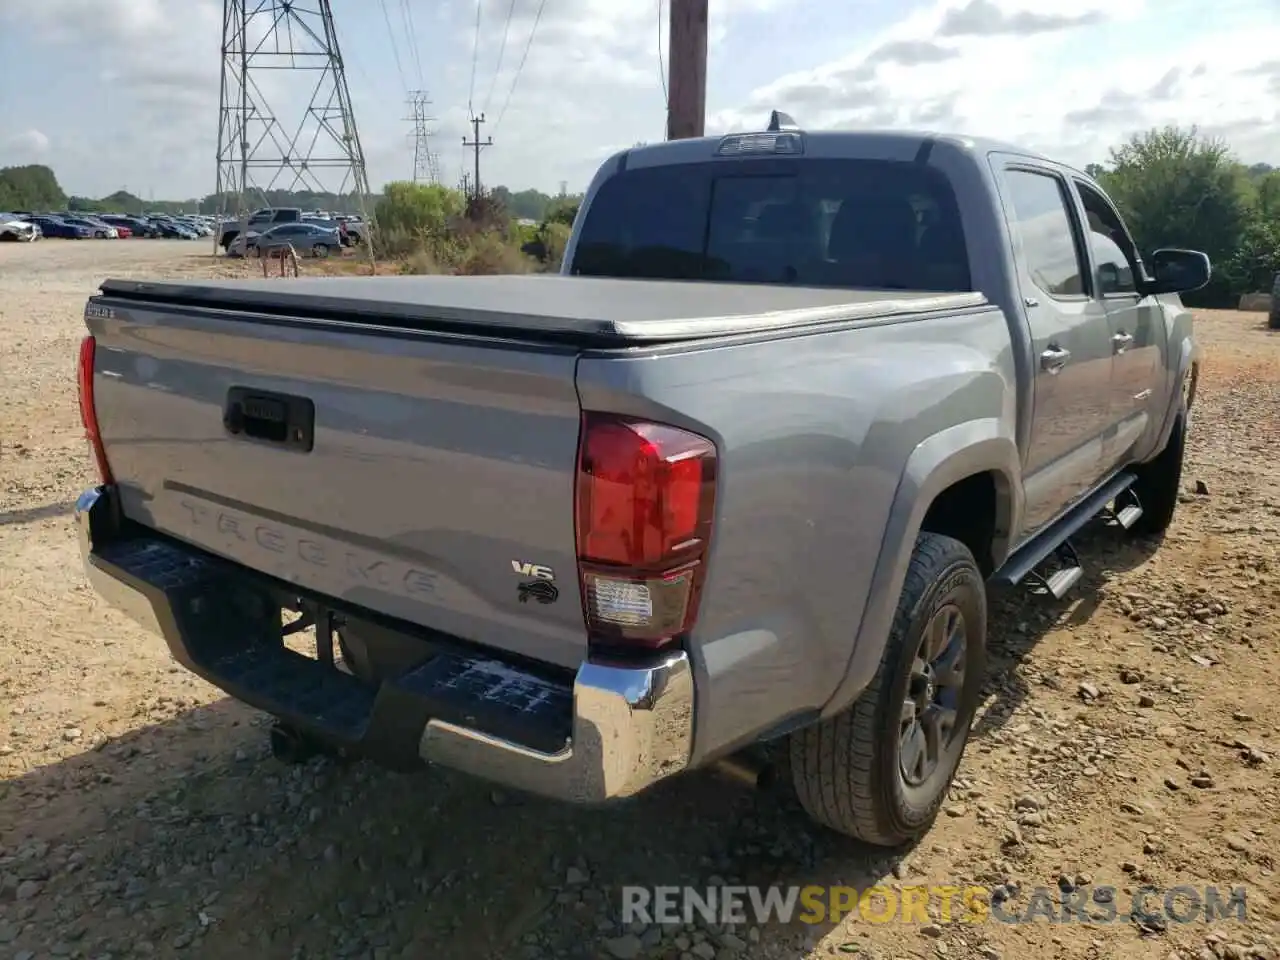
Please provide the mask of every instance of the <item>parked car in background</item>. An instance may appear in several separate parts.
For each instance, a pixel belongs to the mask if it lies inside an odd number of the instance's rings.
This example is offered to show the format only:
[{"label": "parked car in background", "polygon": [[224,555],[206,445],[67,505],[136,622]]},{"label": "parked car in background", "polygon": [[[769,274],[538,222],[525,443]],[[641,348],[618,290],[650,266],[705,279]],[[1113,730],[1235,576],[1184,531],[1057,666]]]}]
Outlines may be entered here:
[{"label": "parked car in background", "polygon": [[256,252],[256,243],[261,234],[258,230],[251,230],[235,236],[225,250],[226,255],[230,257],[244,257]]},{"label": "parked car in background", "polygon": [[76,219],[83,220],[98,229],[106,230],[108,238],[114,239],[118,239],[120,235],[117,227],[104,220],[100,215],[83,213],[71,214]]},{"label": "parked car in background", "polygon": [[163,237],[173,239],[196,239],[197,235],[192,229],[181,224],[174,220],[164,217],[152,217],[148,220],[158,229]]},{"label": "parked car in background", "polygon": [[48,237],[70,239],[89,239],[94,237],[94,231],[87,226],[75,224],[58,217],[50,215],[34,215],[25,218],[30,222],[39,226],[44,236]]},{"label": "parked car in background", "polygon": [[130,231],[134,237],[158,238],[161,234],[157,227],[142,218],[119,214],[104,214],[100,218],[118,229],[122,227]]},{"label": "parked car in background", "polygon": [[341,251],[342,243],[337,227],[305,222],[281,224],[262,232],[251,241],[254,255],[265,256],[282,249],[292,247],[298,255],[324,258]]},{"label": "parked car in background", "polygon": [[[276,224],[298,222],[303,219],[302,209],[298,208],[262,208],[254,212],[247,218],[246,230],[261,232]],[[218,243],[224,250],[229,252],[232,244],[241,232],[241,220],[232,219],[222,223]]]},{"label": "parked car in background", "polygon": [[183,215],[171,215],[168,219],[179,226],[189,231],[196,237],[206,237],[212,235],[212,229],[197,218]]},{"label": "parked car in background", "polygon": [[59,214],[60,218],[67,223],[88,229],[91,237],[101,239],[114,238],[117,234],[113,227],[101,222],[96,222],[86,217],[78,215]]},{"label": "parked car in background", "polygon": [[0,242],[33,242],[41,238],[42,233],[39,226],[23,218],[11,213],[0,213]]}]

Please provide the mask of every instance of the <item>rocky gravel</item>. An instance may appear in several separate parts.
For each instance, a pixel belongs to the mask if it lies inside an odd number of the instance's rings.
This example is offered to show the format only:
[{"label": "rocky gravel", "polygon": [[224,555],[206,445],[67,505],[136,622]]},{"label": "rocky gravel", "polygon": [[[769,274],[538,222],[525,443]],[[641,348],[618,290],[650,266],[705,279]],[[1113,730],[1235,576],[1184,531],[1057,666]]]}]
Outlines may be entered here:
[{"label": "rocky gravel", "polygon": [[[1091,529],[1078,544],[1089,576],[1067,601],[1050,604],[1013,591],[993,597],[991,672],[981,717],[943,817],[915,849],[888,854],[866,850],[809,825],[783,793],[750,793],[710,776],[690,776],[614,809],[577,809],[542,802],[441,770],[406,776],[324,759],[288,768],[270,758],[265,719],[171,664],[160,642],[99,602],[81,576],[68,518],[71,500],[93,478],[77,419],[73,370],[84,299],[103,275],[197,276],[221,270],[188,243],[154,241],[50,242],[0,248],[0,774],[0,959],[177,957],[224,958],[663,958],[1072,958],[1255,960],[1280,958],[1280,743],[1273,704],[1280,681],[1280,458],[1280,335],[1267,333],[1263,314],[1204,312],[1197,323],[1206,353],[1179,516],[1162,545],[1129,543],[1108,528]],[[621,924],[622,885],[877,885],[891,893],[919,884],[984,887],[1003,916],[1038,915],[1038,922],[963,922],[931,900],[929,923],[876,923],[857,916],[819,924]],[[1188,898],[1209,888],[1246,891],[1247,918],[1206,922]],[[1087,905],[1095,920],[1046,921],[1072,906]],[[1142,888],[1156,889],[1144,910],[1130,909]]]}]

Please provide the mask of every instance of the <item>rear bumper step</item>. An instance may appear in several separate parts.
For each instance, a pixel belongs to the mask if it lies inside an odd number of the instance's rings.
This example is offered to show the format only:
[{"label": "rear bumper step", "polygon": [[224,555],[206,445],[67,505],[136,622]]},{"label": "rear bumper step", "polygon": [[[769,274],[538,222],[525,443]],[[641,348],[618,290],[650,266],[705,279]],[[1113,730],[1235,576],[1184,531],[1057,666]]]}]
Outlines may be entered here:
[{"label": "rear bumper step", "polygon": [[693,683],[689,660],[684,652],[662,654],[644,665],[588,661],[579,668],[572,684],[553,681],[510,663],[467,653],[431,653],[423,662],[374,685],[282,646],[278,586],[267,578],[189,546],[138,529],[126,532],[111,487],[99,487],[80,495],[74,514],[86,576],[99,595],[143,626],[161,635],[178,662],[230,695],[279,718],[303,732],[395,768],[406,769],[434,762],[523,790],[572,802],[593,802],[631,795],[686,768],[692,745]]}]

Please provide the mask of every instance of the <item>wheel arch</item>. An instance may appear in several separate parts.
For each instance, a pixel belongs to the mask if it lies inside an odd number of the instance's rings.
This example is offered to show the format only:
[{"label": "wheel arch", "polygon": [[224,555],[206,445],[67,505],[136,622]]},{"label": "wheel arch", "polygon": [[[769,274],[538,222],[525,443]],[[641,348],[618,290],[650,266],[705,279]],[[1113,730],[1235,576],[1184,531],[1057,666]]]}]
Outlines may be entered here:
[{"label": "wheel arch", "polygon": [[1007,556],[1023,512],[1020,455],[1011,431],[997,418],[986,418],[958,424],[931,436],[916,447],[906,462],[893,500],[863,615],[854,635],[851,655],[843,678],[821,711],[824,717],[838,713],[856,699],[874,675],[895,612],[915,540],[922,530],[953,536],[974,550],[978,566],[986,574],[998,568]]}]

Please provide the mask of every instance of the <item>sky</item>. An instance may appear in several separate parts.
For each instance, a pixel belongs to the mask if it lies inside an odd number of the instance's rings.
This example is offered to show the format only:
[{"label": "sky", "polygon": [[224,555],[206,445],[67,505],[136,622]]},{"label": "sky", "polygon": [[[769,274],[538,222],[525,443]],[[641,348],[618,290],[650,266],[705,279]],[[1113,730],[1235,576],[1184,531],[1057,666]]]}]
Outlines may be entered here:
[{"label": "sky", "polygon": [[[1280,0],[802,0],[710,0],[707,133],[761,129],[773,108],[789,112],[802,128],[907,128],[990,136],[1026,145],[1077,166],[1106,161],[1109,148],[1152,126],[1178,122],[1226,139],[1242,161],[1280,163]],[[414,176],[410,91],[426,89],[442,179],[454,185],[471,158],[461,145],[471,111],[485,113],[482,182],[576,193],[611,152],[665,136],[666,0],[342,0],[340,0],[330,1],[371,186]],[[66,192],[98,198],[123,188],[143,198],[184,199],[212,193],[216,179],[223,0],[0,0],[0,166],[42,162],[53,168]],[[309,95],[320,73],[255,71],[261,101],[278,121],[283,144],[304,122]],[[328,188],[340,186],[340,170],[322,168],[312,174]],[[334,156],[337,141],[322,137],[312,157]],[[259,16],[250,31],[254,43],[266,32]],[[259,187],[271,176],[266,168],[251,175]],[[318,0],[296,0],[297,9],[317,9]],[[249,9],[277,0],[244,0]]]}]

